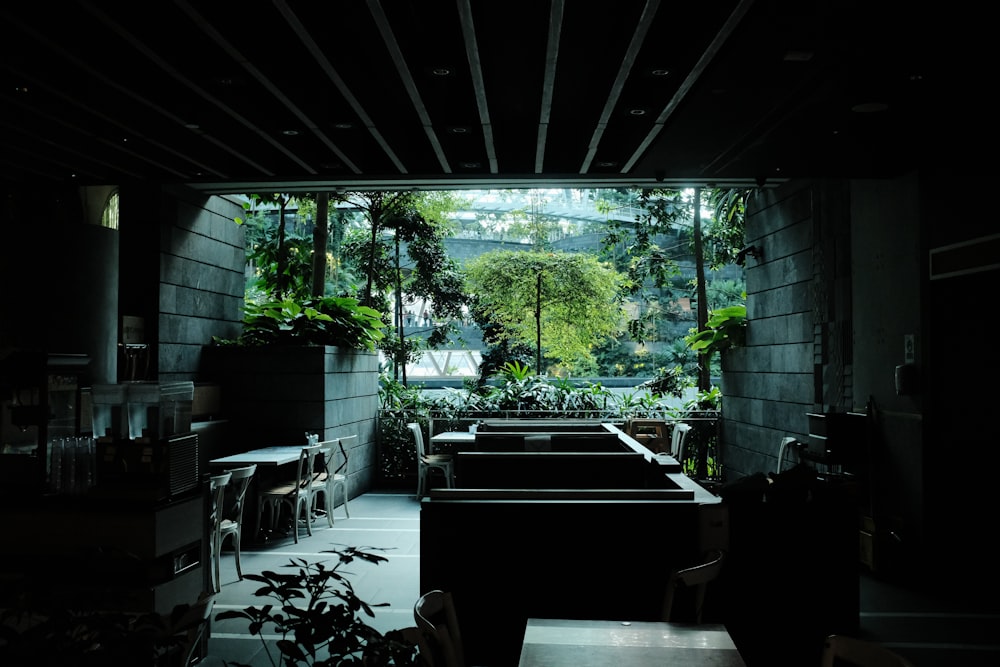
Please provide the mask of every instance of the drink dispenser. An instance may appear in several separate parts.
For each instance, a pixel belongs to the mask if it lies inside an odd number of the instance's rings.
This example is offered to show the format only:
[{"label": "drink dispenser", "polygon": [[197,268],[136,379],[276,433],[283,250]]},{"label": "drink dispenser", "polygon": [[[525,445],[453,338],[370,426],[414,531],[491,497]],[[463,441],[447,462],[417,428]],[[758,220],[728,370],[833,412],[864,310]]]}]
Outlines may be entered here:
[{"label": "drink dispenser", "polygon": [[129,424],[126,403],[127,394],[125,385],[94,385],[90,391],[92,411],[92,430],[94,438],[103,441],[114,441],[127,436],[129,432]]}]

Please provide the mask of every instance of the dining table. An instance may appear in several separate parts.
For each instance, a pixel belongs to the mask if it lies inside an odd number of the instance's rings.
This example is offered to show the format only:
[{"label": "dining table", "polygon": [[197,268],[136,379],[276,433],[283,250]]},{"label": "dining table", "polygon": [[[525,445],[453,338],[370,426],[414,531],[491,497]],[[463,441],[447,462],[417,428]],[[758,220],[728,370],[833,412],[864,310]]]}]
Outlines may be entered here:
[{"label": "dining table", "polygon": [[469,431],[448,431],[434,434],[430,439],[430,448],[429,453],[434,453],[436,448],[452,450],[463,447],[472,447],[475,443],[476,434]]},{"label": "dining table", "polygon": [[665,622],[528,618],[526,625],[518,667],[604,667],[608,665],[626,665],[633,667],[680,665],[687,667],[747,667],[726,627],[720,624],[693,624]]},{"label": "dining table", "polygon": [[[254,478],[247,490],[246,505],[259,511],[244,513],[243,519],[247,528],[244,536],[253,536],[249,539],[259,543],[267,543],[284,536],[284,531],[274,535],[271,530],[260,525],[260,517],[258,503],[259,488],[265,488],[287,476],[279,471],[280,466],[297,463],[305,445],[273,445],[209,460],[209,466],[218,471],[253,465],[257,466]],[[330,448],[320,448],[323,457],[329,456]],[[295,473],[293,469],[291,475],[294,480]]]},{"label": "dining table", "polygon": [[[260,448],[210,460],[208,465],[218,468],[230,468],[246,466],[255,464],[262,467],[277,466],[297,462],[302,451],[304,445],[279,445]],[[325,455],[329,452],[329,448],[319,450]]]}]

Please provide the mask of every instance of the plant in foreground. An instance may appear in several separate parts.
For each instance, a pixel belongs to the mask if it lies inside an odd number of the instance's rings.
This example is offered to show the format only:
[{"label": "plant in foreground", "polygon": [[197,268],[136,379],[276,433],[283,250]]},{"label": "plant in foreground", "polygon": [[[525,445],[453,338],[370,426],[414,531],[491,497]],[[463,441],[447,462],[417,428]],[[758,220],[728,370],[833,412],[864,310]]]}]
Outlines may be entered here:
[{"label": "plant in foreground", "polygon": [[[261,574],[247,574],[244,578],[263,584],[254,595],[276,601],[268,604],[221,612],[215,620],[247,619],[250,632],[260,638],[272,665],[305,665],[315,667],[418,667],[422,664],[415,646],[403,640],[401,631],[393,630],[383,634],[367,624],[366,618],[374,618],[373,607],[386,607],[388,603],[370,604],[357,597],[350,581],[341,568],[357,560],[376,564],[386,561],[385,557],[354,547],[323,551],[337,555],[332,565],[292,558],[286,566],[293,571],[286,573],[265,571]],[[271,647],[265,637],[265,633],[281,635]],[[249,667],[243,663],[226,663],[238,667]],[[278,650],[277,662],[271,648]]]}]

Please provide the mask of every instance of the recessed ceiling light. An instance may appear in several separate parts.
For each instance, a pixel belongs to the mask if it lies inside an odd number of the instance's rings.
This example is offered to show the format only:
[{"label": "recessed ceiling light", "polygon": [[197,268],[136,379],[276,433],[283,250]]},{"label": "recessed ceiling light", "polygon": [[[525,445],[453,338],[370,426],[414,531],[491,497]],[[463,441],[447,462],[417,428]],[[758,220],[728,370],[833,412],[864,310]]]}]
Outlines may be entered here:
[{"label": "recessed ceiling light", "polygon": [[282,134],[286,136],[296,136],[299,134],[298,130],[292,129],[286,129],[281,131]]},{"label": "recessed ceiling light", "polygon": [[642,116],[646,114],[646,110],[641,108],[634,108],[629,110],[629,114],[633,116]]},{"label": "recessed ceiling light", "polygon": [[342,123],[337,123],[333,126],[337,129],[351,129],[354,127],[353,123],[347,122],[340,122]]},{"label": "recessed ceiling light", "polygon": [[462,168],[471,169],[476,169],[482,166],[480,162],[465,162],[461,163]]},{"label": "recessed ceiling light", "polygon": [[870,113],[883,112],[888,109],[888,104],[883,102],[866,102],[857,104],[851,107],[851,110],[857,113]]},{"label": "recessed ceiling light", "polygon": [[449,128],[449,132],[456,134],[464,134],[469,131],[467,127],[459,126]]},{"label": "recessed ceiling light", "polygon": [[664,68],[657,68],[651,70],[650,75],[657,77],[664,77],[669,75],[669,70]]},{"label": "recessed ceiling light", "polygon": [[451,74],[451,69],[446,67],[436,67],[431,69],[431,73],[436,76],[447,76]]},{"label": "recessed ceiling light", "polygon": [[785,53],[784,60],[790,62],[805,62],[811,60],[814,55],[812,51],[800,50],[792,50]]}]

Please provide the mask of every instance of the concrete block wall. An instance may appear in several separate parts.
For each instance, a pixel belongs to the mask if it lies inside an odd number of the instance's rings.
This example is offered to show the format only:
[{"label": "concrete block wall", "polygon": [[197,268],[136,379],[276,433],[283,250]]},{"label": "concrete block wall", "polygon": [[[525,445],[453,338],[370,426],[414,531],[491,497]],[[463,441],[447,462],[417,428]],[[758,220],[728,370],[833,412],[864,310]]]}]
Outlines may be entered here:
[{"label": "concrete block wall", "polygon": [[163,193],[164,205],[169,213],[160,228],[158,338],[159,381],[194,380],[197,375],[203,346],[211,342],[213,336],[232,338],[240,334],[245,284],[244,228],[233,221],[242,211],[240,204],[230,198],[204,196],[189,190],[174,190]]},{"label": "concrete block wall", "polygon": [[806,413],[812,410],[814,391],[814,322],[816,318],[812,246],[815,226],[812,186],[804,185],[761,192],[747,218],[745,243],[763,248],[763,258],[748,258],[745,266],[748,322],[746,346],[725,352],[722,360],[723,418],[722,433],[724,474],[727,481],[760,472],[767,473],[776,471],[780,441],[785,436],[804,438],[808,431]]}]

